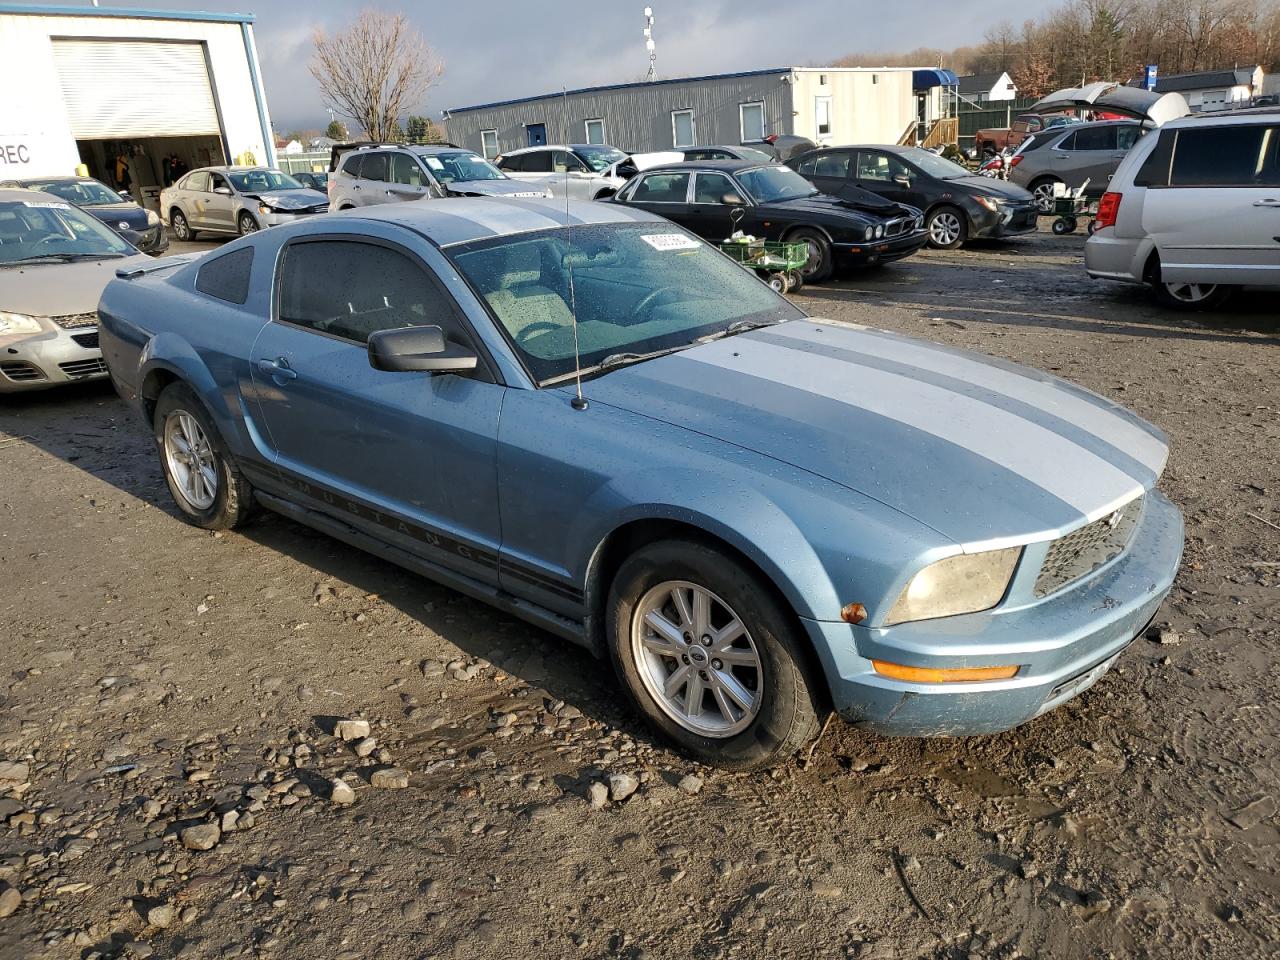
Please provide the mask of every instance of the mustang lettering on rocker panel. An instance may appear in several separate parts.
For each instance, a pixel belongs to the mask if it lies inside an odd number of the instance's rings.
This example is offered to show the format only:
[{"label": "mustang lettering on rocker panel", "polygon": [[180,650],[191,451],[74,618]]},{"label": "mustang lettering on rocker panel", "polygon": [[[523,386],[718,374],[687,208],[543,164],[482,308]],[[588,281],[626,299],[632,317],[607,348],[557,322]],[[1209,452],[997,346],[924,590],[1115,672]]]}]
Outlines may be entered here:
[{"label": "mustang lettering on rocker panel", "polygon": [[548,577],[540,572],[490,551],[461,541],[456,538],[373,506],[310,480],[306,480],[275,466],[240,460],[240,467],[252,484],[265,489],[282,486],[315,503],[334,508],[328,515],[336,519],[351,517],[413,539],[442,553],[451,555],[489,569],[500,569],[503,574],[576,603],[584,602],[584,591],[564,581]]}]

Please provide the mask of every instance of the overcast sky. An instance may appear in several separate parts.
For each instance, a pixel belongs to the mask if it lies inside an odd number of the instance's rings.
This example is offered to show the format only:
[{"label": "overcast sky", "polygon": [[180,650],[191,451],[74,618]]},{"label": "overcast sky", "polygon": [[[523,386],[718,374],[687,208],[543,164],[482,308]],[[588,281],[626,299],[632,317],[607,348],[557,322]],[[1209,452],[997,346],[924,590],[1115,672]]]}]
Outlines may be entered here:
[{"label": "overcast sky", "polygon": [[[914,49],[919,46],[951,47],[976,42],[990,25],[1006,18],[1018,24],[1057,5],[1059,0],[1001,0],[985,4],[947,0],[775,0],[767,3],[728,0],[651,0],[657,22],[655,30],[660,78],[796,65],[822,64],[854,52]],[[421,112],[436,119],[447,108],[545,93],[561,89],[642,79],[648,66],[642,35],[644,0],[473,0],[409,0],[368,4],[392,12],[405,11],[447,66],[443,80],[431,90]],[[314,27],[340,28],[363,6],[358,0],[141,0],[134,4],[106,2],[102,6],[252,12],[268,101],[276,131],[325,125],[329,117],[307,69]]]}]

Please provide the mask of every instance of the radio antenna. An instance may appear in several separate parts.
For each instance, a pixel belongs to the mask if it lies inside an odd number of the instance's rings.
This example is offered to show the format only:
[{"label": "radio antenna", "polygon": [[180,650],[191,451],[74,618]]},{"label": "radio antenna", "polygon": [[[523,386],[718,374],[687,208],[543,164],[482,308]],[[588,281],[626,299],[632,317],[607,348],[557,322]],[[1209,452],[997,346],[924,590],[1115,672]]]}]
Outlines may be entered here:
[{"label": "radio antenna", "polygon": [[[582,392],[581,364],[573,270],[572,229],[570,209],[570,175],[566,142],[565,199],[565,223],[567,246],[565,258],[568,274],[569,305],[573,332],[576,394],[571,403],[573,409],[581,411],[587,409],[589,405]],[[567,134],[570,129],[567,88],[562,87],[562,92],[564,111],[564,128]]]}]

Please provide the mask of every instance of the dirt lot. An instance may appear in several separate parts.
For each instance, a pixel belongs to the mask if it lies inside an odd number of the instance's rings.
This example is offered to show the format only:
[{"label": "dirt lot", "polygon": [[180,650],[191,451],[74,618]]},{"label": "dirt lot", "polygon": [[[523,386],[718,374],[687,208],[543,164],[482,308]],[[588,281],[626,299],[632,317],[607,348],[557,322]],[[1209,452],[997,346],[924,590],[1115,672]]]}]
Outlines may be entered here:
[{"label": "dirt lot", "polygon": [[[271,957],[275,958],[672,957],[1262,957],[1280,943],[1280,732],[1278,590],[1280,583],[1280,394],[1275,301],[1247,299],[1226,314],[1189,320],[1156,311],[1140,292],[1089,284],[1080,267],[1083,238],[1041,235],[1021,243],[922,257],[799,296],[813,314],[890,328],[1043,367],[1128,405],[1170,433],[1174,452],[1162,485],[1187,514],[1187,560],[1162,617],[1171,628],[1130,648],[1114,671],[1079,700],[1007,735],[969,740],[885,740],[833,723],[810,757],[769,775],[737,776],[699,769],[663,747],[623,707],[604,665],[538,631],[270,514],[238,533],[211,536],[176,519],[149,436],[105,386],[0,402],[0,450],[0,762],[0,861],[0,957]],[[368,757],[330,734],[334,718],[367,718],[376,743]],[[589,805],[590,784],[631,774],[639,788],[624,801]],[[373,786],[367,771],[391,761],[409,773],[407,788]],[[355,791],[349,806],[328,796],[338,775]]]}]

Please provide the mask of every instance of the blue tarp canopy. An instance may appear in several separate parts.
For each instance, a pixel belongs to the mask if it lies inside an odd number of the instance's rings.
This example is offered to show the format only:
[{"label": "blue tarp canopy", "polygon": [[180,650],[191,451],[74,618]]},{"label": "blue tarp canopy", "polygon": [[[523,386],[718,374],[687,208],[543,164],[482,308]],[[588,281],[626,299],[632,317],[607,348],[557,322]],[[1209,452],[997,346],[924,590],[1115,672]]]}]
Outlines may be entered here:
[{"label": "blue tarp canopy", "polygon": [[958,87],[958,79],[954,71],[943,69],[918,69],[913,71],[913,90],[922,91],[941,86],[946,87]]}]

